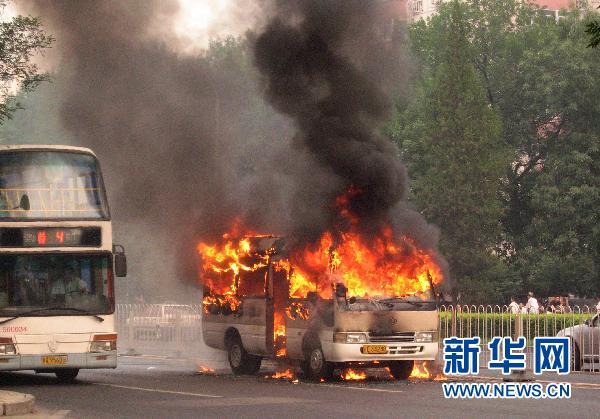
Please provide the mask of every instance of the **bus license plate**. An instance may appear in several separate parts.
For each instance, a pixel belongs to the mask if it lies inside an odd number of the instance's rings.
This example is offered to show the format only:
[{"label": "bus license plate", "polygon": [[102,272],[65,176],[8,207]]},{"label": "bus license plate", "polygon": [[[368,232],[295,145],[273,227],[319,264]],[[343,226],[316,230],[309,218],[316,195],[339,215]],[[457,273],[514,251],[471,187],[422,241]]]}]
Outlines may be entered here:
[{"label": "bus license plate", "polygon": [[67,356],[65,355],[63,356],[43,356],[42,359],[42,364],[47,365],[65,365],[67,362]]},{"label": "bus license plate", "polygon": [[386,345],[363,345],[360,351],[364,354],[385,354],[389,351],[388,350]]}]

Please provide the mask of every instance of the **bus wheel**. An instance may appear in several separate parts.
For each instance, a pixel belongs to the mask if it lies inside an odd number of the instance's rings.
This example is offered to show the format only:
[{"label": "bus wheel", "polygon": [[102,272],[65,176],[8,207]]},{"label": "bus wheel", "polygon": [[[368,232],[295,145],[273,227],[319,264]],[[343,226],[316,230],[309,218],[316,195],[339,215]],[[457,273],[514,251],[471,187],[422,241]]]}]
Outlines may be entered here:
[{"label": "bus wheel", "polygon": [[302,365],[303,372],[306,378],[313,381],[319,381],[322,379],[326,380],[332,378],[334,369],[334,364],[325,360],[325,357],[320,346],[315,345],[308,348],[305,354],[305,359]]},{"label": "bus wheel", "polygon": [[79,371],[79,369],[61,369],[55,371],[55,374],[59,381],[62,382],[66,383],[73,382],[77,376]]},{"label": "bus wheel", "polygon": [[414,360],[410,360],[406,361],[392,361],[387,364],[393,377],[398,380],[405,380],[409,378],[412,372],[414,365]]},{"label": "bus wheel", "polygon": [[259,371],[262,359],[261,357],[255,356],[248,354],[243,345],[239,336],[235,336],[230,341],[228,348],[228,359],[232,372],[236,375],[251,374],[249,375],[255,374]]}]

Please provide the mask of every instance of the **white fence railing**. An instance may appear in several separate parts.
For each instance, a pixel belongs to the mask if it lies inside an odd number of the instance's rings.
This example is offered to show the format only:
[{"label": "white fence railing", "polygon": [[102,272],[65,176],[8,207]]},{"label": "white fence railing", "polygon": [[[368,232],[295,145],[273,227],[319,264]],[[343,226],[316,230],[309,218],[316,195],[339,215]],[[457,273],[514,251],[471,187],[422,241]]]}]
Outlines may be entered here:
[{"label": "white fence railing", "polygon": [[579,370],[598,373],[600,369],[600,319],[595,307],[583,306],[566,307],[556,312],[534,313],[521,313],[513,312],[508,306],[490,305],[463,305],[459,306],[443,305],[438,308],[440,320],[439,326],[440,346],[441,351],[444,338],[455,336],[462,338],[479,336],[481,340],[481,363],[484,367],[489,360],[489,354],[487,343],[497,336],[526,337],[526,352],[528,369],[532,369],[533,357],[533,345],[535,337],[569,336],[572,346],[572,370]]},{"label": "white fence railing", "polygon": [[177,357],[186,356],[197,356],[205,352],[209,349],[203,344],[201,327],[202,305],[146,304],[118,304],[116,310],[116,326],[119,337],[119,352],[124,353],[131,353],[151,355],[161,355]]}]

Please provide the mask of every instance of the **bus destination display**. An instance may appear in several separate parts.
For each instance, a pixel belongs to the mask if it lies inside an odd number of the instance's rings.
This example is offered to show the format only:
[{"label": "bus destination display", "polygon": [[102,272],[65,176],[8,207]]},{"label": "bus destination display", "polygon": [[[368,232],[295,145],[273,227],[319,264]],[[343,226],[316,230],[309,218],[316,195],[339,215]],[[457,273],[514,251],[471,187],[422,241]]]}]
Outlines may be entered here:
[{"label": "bus destination display", "polygon": [[0,228],[0,247],[68,247],[91,246],[101,246],[101,229],[96,227],[82,228],[65,228],[41,227],[39,228]]}]

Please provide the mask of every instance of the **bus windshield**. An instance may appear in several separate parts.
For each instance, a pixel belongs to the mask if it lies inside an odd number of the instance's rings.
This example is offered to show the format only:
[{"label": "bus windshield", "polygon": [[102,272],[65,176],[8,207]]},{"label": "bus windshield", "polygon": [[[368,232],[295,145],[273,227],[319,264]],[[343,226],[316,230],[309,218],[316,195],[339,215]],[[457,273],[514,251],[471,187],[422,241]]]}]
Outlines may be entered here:
[{"label": "bus windshield", "polygon": [[[114,305],[111,257],[107,255],[67,254],[63,255],[51,254],[31,254],[9,255],[0,255],[0,316],[4,317],[17,315],[34,310],[36,316],[70,314],[74,314],[76,310],[84,310],[93,314],[111,314],[114,310]],[[53,308],[46,312],[44,308]],[[60,308],[65,309],[63,314]]]},{"label": "bus windshield", "polygon": [[0,153],[0,217],[36,219],[101,219],[108,218],[108,213],[103,186],[96,158],[92,155],[73,152],[20,150]]}]

